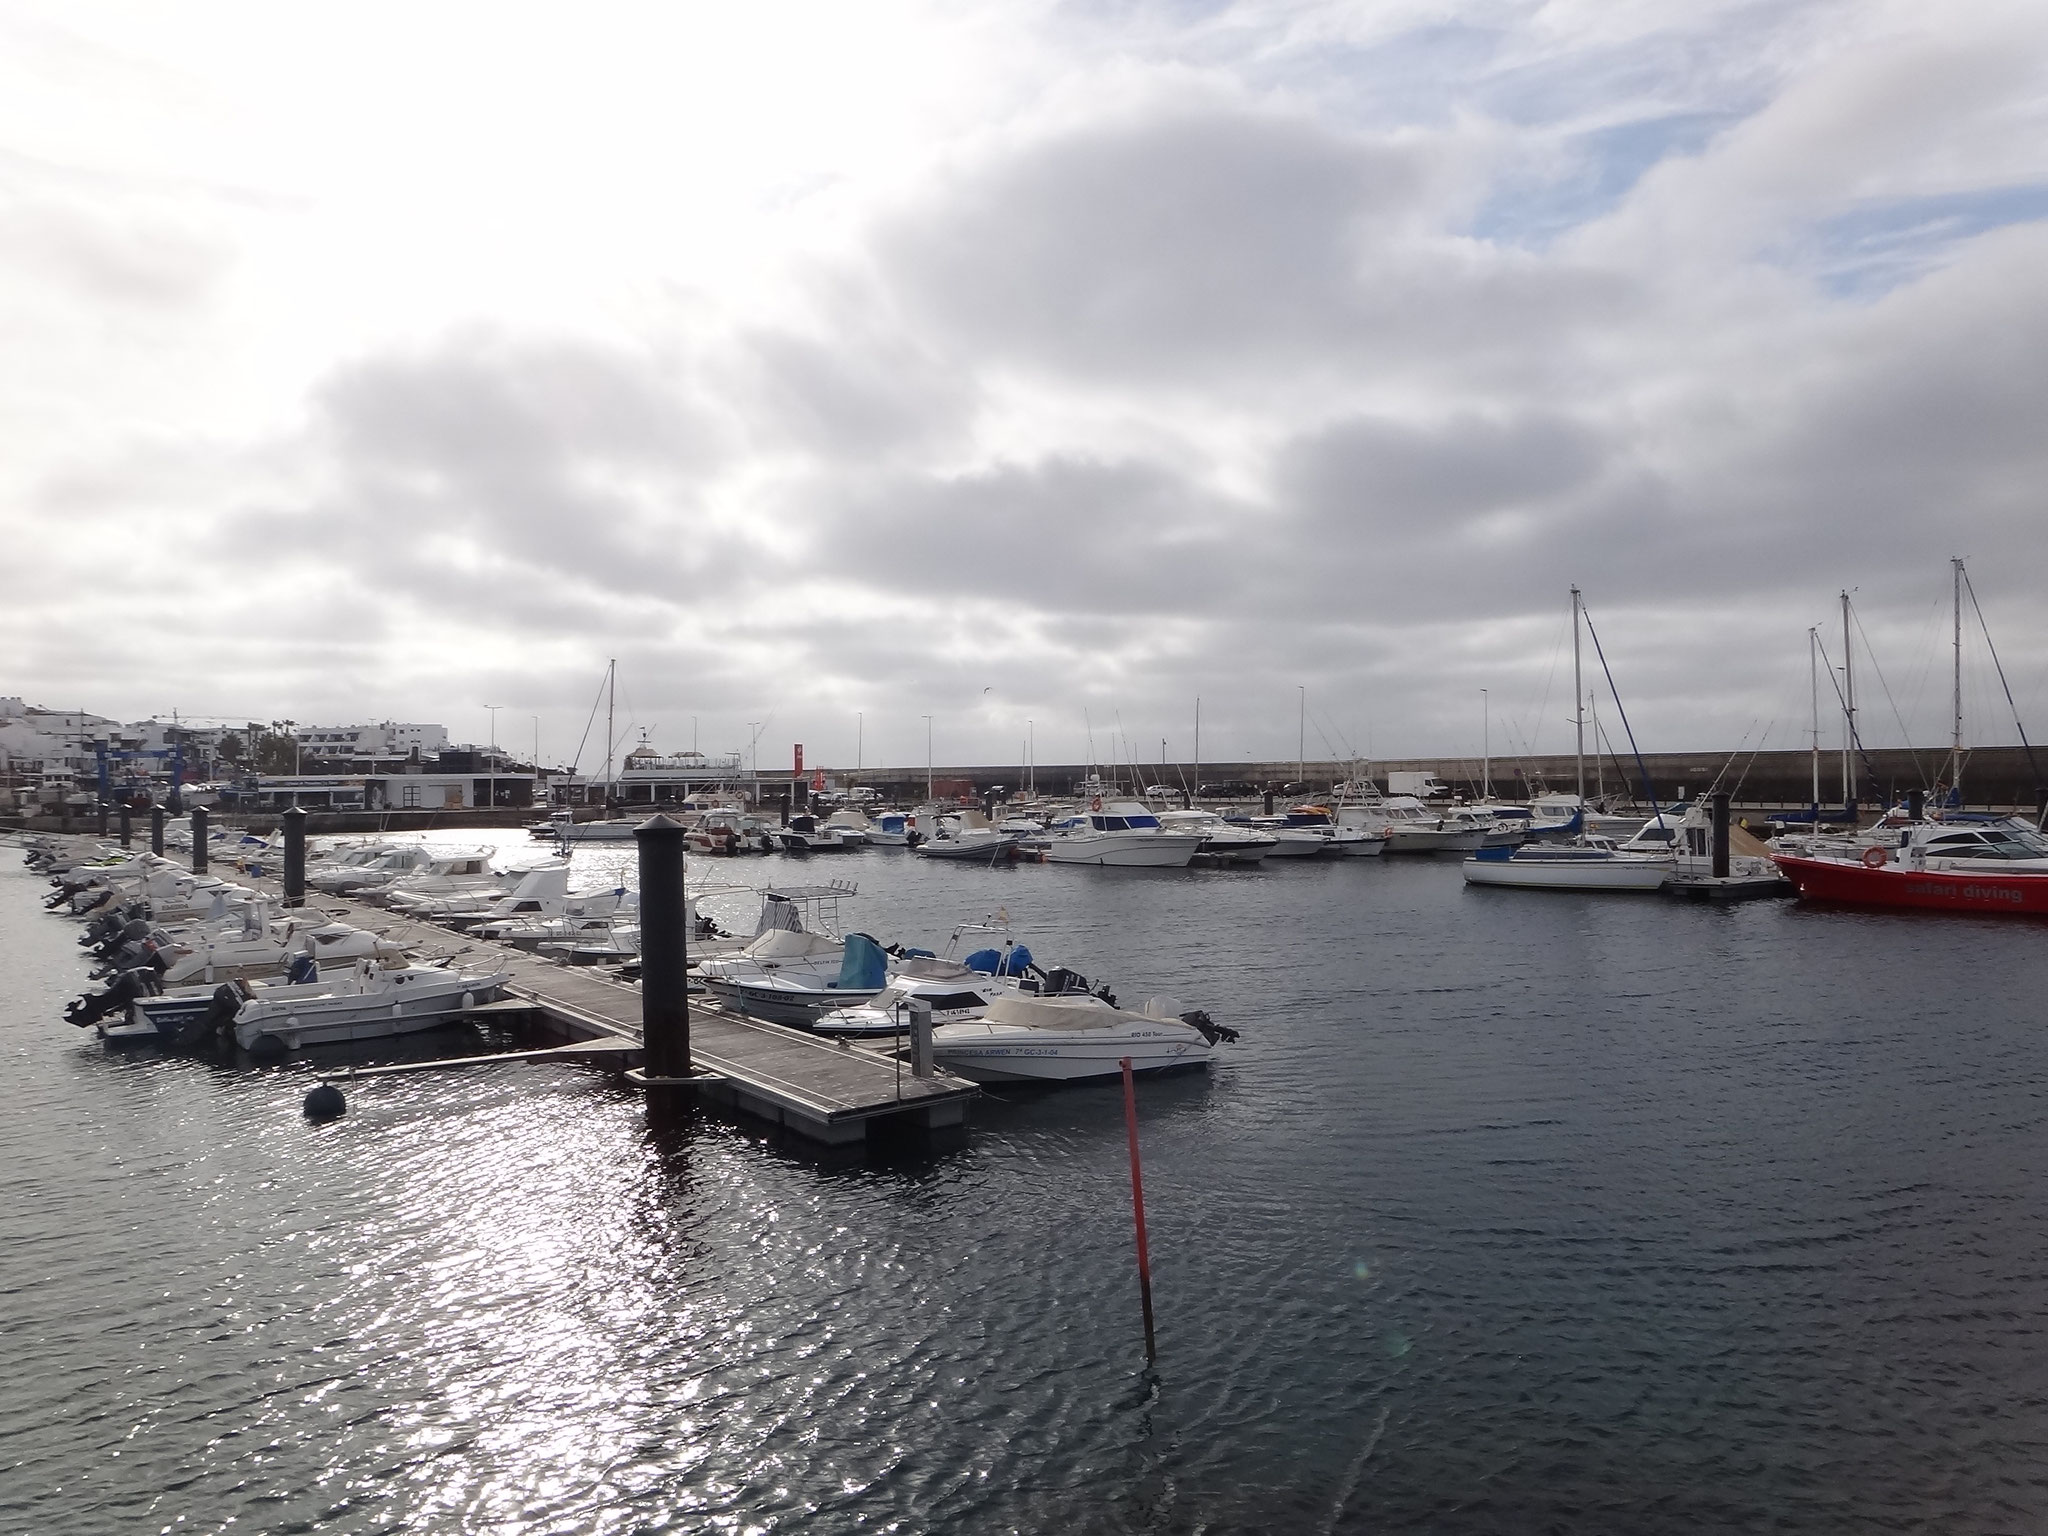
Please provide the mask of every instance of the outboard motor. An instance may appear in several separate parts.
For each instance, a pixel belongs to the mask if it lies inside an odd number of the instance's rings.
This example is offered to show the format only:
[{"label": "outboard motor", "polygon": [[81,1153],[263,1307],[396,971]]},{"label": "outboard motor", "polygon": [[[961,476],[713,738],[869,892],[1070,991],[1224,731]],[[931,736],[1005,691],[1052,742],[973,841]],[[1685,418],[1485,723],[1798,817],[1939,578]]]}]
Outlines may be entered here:
[{"label": "outboard motor", "polygon": [[1234,1043],[1240,1039],[1239,1032],[1229,1027],[1215,1024],[1205,1010],[1192,1010],[1179,1015],[1180,1019],[1200,1032],[1211,1046],[1221,1042]]},{"label": "outboard motor", "polygon": [[1080,994],[1087,994],[1090,990],[1088,981],[1086,977],[1065,967],[1055,967],[1049,971],[1041,973],[1040,991],[1042,995],[1054,996]]},{"label": "outboard motor", "polygon": [[206,1013],[186,1019],[167,1043],[174,1049],[185,1050],[199,1049],[221,1035],[231,1035],[235,1018],[244,1000],[235,985],[225,983],[216,988]]},{"label": "outboard motor", "polygon": [[121,972],[110,985],[97,994],[82,995],[67,1006],[65,1012],[67,1021],[81,1028],[94,1026],[105,1018],[122,1010],[136,997],[157,995],[161,990],[156,971],[145,968]]}]

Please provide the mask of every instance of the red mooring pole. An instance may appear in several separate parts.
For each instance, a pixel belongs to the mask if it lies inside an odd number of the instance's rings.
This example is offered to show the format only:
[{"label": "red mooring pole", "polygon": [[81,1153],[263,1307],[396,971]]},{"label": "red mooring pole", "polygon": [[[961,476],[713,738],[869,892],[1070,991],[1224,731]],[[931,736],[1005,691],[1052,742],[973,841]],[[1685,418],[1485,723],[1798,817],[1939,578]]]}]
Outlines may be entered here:
[{"label": "red mooring pole", "polygon": [[1121,1062],[1130,1163],[1137,1256],[1147,1360],[1150,1364],[1156,1360],[1156,1349],[1138,1136],[1135,1098],[1131,1060],[1126,1056]]}]

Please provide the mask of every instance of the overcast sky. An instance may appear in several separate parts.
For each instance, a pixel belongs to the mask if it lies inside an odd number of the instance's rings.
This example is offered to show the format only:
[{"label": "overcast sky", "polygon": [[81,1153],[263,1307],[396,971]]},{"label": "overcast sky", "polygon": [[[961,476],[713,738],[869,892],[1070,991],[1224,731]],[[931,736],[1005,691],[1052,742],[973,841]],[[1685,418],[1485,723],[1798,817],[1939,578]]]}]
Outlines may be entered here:
[{"label": "overcast sky", "polygon": [[[1570,749],[1569,586],[1580,585],[1646,751],[1805,743],[1810,624],[1841,661],[1839,590],[1851,587],[1882,683],[1857,659],[1870,743],[1947,738],[1950,555],[1969,567],[2032,737],[2048,724],[2048,5],[1601,0],[1220,4],[188,5],[8,4],[0,20],[0,693],[120,715],[443,720],[458,738],[499,738],[567,759],[611,655],[627,720],[664,749],[759,747],[763,766],[788,760],[888,763],[949,762],[1016,760],[1030,729],[1042,762],[1122,755],[1187,757],[1199,695],[1205,758],[1293,757],[1304,696],[1309,754],[1477,754],[1487,714],[1495,753]],[[1974,742],[2017,739],[1972,615],[1967,710]]]}]

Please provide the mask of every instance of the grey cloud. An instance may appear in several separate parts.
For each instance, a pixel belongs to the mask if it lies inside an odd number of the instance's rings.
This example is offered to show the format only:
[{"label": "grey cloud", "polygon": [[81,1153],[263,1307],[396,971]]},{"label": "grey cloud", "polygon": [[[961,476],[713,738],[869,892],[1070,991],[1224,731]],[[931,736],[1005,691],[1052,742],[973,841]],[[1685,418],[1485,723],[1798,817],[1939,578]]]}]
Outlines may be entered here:
[{"label": "grey cloud", "polygon": [[1072,130],[976,168],[879,233],[880,259],[905,309],[967,346],[988,345],[1098,372],[1155,376],[1186,366],[1245,365],[1319,349],[1360,301],[1367,251],[1416,213],[1427,173],[1422,153],[1353,139],[1314,124],[1245,109],[1184,107],[1164,114]]}]

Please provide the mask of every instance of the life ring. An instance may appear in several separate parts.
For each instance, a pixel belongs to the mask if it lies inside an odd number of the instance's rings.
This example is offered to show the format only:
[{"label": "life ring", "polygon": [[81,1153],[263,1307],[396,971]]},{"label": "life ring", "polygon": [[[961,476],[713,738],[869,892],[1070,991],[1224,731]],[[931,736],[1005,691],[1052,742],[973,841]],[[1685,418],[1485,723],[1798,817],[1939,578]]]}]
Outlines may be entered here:
[{"label": "life ring", "polygon": [[1091,801],[1091,810],[1097,812],[1101,811],[1103,807],[1102,797],[1096,794]]},{"label": "life ring", "polygon": [[1860,859],[1867,868],[1876,869],[1883,867],[1889,860],[1889,853],[1884,847],[1875,845],[1866,849]]}]

